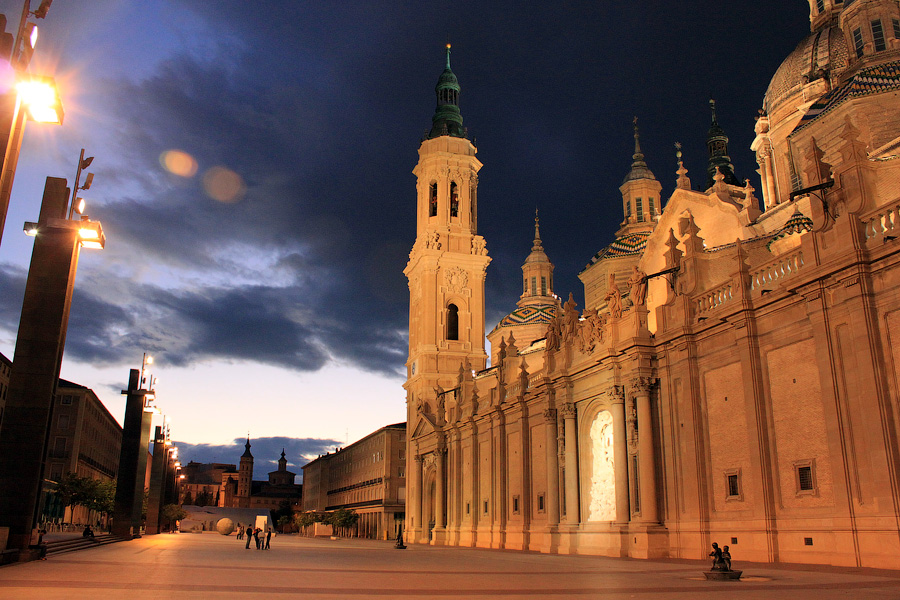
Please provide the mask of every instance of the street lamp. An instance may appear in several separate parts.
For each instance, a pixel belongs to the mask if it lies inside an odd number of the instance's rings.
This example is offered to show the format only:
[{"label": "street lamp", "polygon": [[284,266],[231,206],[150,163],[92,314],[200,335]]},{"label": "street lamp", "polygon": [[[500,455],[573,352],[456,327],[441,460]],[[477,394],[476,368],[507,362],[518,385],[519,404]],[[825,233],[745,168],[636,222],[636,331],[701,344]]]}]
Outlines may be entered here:
[{"label": "street lamp", "polygon": [[26,118],[41,122],[62,124],[64,115],[58,91],[53,78],[32,76],[26,72],[36,45],[38,30],[35,24],[27,22],[30,16],[41,19],[45,18],[53,0],[43,0],[35,11],[30,10],[30,0],[25,0],[15,40],[10,42],[11,34],[6,32],[6,16],[0,14],[0,51],[8,60],[11,80],[15,82],[6,93],[0,96],[0,150],[3,154],[0,170],[0,240],[4,229],[16,169],[24,132]]}]

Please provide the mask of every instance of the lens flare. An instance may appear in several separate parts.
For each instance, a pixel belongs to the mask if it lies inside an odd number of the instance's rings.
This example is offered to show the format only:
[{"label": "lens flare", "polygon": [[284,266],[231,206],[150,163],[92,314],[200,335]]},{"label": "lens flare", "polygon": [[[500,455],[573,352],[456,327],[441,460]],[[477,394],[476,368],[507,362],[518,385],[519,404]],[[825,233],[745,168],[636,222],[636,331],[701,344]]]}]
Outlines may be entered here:
[{"label": "lens flare", "polygon": [[218,166],[210,169],[204,173],[202,180],[205,192],[212,198],[220,202],[227,203],[232,203],[237,202],[242,199],[246,188],[242,178],[236,173],[224,167]]},{"label": "lens flare", "polygon": [[159,159],[161,166],[172,174],[187,178],[192,177],[197,173],[198,165],[195,159],[189,154],[183,151],[174,149],[162,152]]}]

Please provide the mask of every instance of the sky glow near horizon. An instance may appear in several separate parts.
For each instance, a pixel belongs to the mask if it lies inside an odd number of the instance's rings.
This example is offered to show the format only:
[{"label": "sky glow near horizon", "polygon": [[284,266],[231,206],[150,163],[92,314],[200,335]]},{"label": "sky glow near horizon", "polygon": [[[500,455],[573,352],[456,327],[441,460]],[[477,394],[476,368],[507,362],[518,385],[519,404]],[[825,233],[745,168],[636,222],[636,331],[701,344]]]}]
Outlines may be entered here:
[{"label": "sky glow near horizon", "polygon": [[[66,177],[72,186],[80,147],[95,158],[86,214],[102,223],[108,239],[106,251],[82,251],[61,377],[92,388],[121,422],[129,368],[139,368],[143,351],[155,355],[159,408],[171,418],[174,439],[225,447],[250,433],[251,438],[322,440],[294,446],[297,453],[355,441],[385,425],[405,421],[404,371],[409,296],[402,270],[415,237],[415,152],[434,111],[434,86],[444,64],[446,2],[345,2],[337,8],[310,2],[244,2],[224,0],[199,5],[163,0],[96,0],[86,3],[56,0],[44,22],[30,71],[57,77],[66,113],[64,126],[28,123],[0,252],[0,351],[11,359],[33,239],[22,235],[22,222],[36,219],[45,176]],[[765,0],[741,8],[705,0],[681,6],[677,16],[659,0],[619,7],[589,2],[521,11],[511,2],[454,4],[452,65],[462,87],[461,111],[484,164],[479,187],[479,226],[493,260],[487,275],[487,331],[514,307],[520,291],[521,264],[531,248],[534,207],[540,208],[543,245],[554,264],[557,295],[584,298],[577,274],[610,241],[622,218],[618,187],[632,160],[632,115],[640,116],[643,150],[667,197],[674,187],[674,141],[681,141],[695,188],[704,183],[708,98],[715,96],[737,174],[759,187],[752,151],[753,120],[772,73],[808,31],[806,3]],[[203,189],[204,176],[217,167],[235,173],[244,187],[232,202],[214,201]],[[166,151],[181,151],[197,164],[185,177],[166,170],[159,160]],[[10,30],[16,26],[22,3],[2,1]],[[768,19],[764,37],[751,27]]]}]

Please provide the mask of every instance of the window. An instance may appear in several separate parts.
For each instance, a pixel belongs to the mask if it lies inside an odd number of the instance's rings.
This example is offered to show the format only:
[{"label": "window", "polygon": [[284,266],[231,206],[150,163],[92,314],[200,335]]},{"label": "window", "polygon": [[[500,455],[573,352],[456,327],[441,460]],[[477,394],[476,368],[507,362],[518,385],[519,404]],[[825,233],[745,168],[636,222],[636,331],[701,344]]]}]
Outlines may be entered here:
[{"label": "window", "polygon": [[63,396],[62,397],[61,404],[64,405],[71,405],[73,397],[70,395],[65,395]]},{"label": "window", "polygon": [[405,468],[403,467],[399,467],[398,470],[398,477],[401,478],[405,478]]},{"label": "window", "polygon": [[630,200],[626,202],[626,219],[630,219],[631,215],[631,204]]},{"label": "window", "polygon": [[654,198],[650,197],[652,198],[648,198],[649,208],[649,212],[652,218],[656,213],[655,212],[655,207]]},{"label": "window", "polygon": [[519,495],[515,495],[512,499],[512,510],[513,514],[519,514],[520,512],[519,499]]},{"label": "window", "polygon": [[811,458],[810,460],[796,461],[794,465],[796,488],[798,496],[807,495],[817,495],[818,491],[815,476],[815,462]]},{"label": "window", "polygon": [[454,218],[458,216],[459,208],[458,187],[455,182],[451,182],[450,189],[450,216]]},{"label": "window", "polygon": [[861,32],[861,29],[857,28],[852,33],[855,51],[857,58],[861,58],[863,55],[864,44]]},{"label": "window", "polygon": [[538,494],[537,501],[538,512],[542,514],[545,510],[545,497],[543,493],[542,494]]},{"label": "window", "polygon": [[447,340],[459,340],[459,323],[458,308],[455,304],[451,304],[448,306],[447,329]]},{"label": "window", "polygon": [[644,222],[643,203],[642,198],[637,198],[635,202],[635,210],[638,222]]},{"label": "window", "polygon": [[879,20],[875,20],[871,22],[875,52],[878,52],[886,50],[886,45],[884,33],[881,21]]},{"label": "window", "polygon": [[57,428],[62,429],[68,429],[69,427],[70,416],[66,414],[63,414],[58,416]]},{"label": "window", "polygon": [[523,290],[523,294],[527,294],[528,290],[528,282],[527,278],[523,278],[523,285],[524,289]]},{"label": "window", "polygon": [[816,4],[817,12],[821,13],[825,11],[824,0],[816,0]]},{"label": "window", "polygon": [[734,474],[727,476],[728,484],[728,496],[734,497],[735,496],[739,496],[740,494],[738,475]]},{"label": "window", "polygon": [[545,276],[541,276],[541,295],[546,297],[547,293],[547,280]]},{"label": "window", "polygon": [[466,504],[466,514],[469,515],[470,513],[470,504],[468,501]]},{"label": "window", "polygon": [[537,295],[537,292],[536,277],[532,277],[531,280],[531,295]]},{"label": "window", "polygon": [[433,181],[430,185],[429,207],[429,216],[433,217],[437,215],[437,183]]},{"label": "window", "polygon": [[900,39],[900,20],[896,19],[892,19],[893,32],[894,36],[896,39]]},{"label": "window", "polygon": [[483,512],[485,515],[488,514],[488,500],[484,500],[483,503]]}]

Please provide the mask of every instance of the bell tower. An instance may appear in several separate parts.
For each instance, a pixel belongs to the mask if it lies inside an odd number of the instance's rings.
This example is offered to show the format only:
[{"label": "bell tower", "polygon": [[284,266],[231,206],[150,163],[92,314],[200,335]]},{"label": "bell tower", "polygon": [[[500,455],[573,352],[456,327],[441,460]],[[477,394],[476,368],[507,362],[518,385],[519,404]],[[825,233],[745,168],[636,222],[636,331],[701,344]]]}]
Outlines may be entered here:
[{"label": "bell tower", "polygon": [[476,157],[476,148],[467,138],[459,108],[460,85],[450,66],[450,47],[448,43],[445,68],[436,85],[437,104],[430,129],[419,147],[419,160],[413,172],[417,179],[417,224],[416,239],[404,272],[409,282],[410,297],[408,379],[406,383],[409,426],[414,428],[419,408],[439,422],[445,417],[437,414],[437,387],[448,389],[454,387],[461,367],[479,370],[485,368],[487,358],[484,347],[484,285],[486,269],[489,262],[484,238],[477,234],[477,195],[478,173],[482,165]]}]

